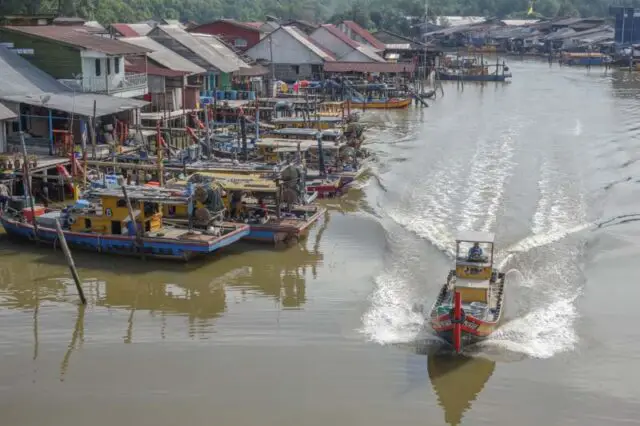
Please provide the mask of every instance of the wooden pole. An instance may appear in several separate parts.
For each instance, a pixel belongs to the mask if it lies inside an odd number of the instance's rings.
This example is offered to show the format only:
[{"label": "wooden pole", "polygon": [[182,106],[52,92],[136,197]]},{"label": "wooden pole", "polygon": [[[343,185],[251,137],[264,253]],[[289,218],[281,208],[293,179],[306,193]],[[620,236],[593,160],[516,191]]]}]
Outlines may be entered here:
[{"label": "wooden pole", "polygon": [[28,200],[31,210],[34,229],[35,239],[38,240],[39,238],[38,225],[36,219],[35,213],[34,202],[32,194],[31,183],[31,177],[28,158],[27,154],[26,145],[24,137],[24,134],[21,130],[20,135],[21,143],[23,154],[24,171],[23,176],[23,181],[24,187],[27,193]]},{"label": "wooden pole", "polygon": [[161,142],[160,122],[158,120],[157,129],[157,157],[158,177],[158,181],[160,186],[164,186],[163,165],[163,148]]},{"label": "wooden pole", "polygon": [[58,219],[55,220],[55,221],[58,238],[62,249],[65,256],[75,284],[77,290],[82,304],[86,306],[86,299],[82,288],[80,279],[78,274],[70,251],[67,244],[65,237]]}]

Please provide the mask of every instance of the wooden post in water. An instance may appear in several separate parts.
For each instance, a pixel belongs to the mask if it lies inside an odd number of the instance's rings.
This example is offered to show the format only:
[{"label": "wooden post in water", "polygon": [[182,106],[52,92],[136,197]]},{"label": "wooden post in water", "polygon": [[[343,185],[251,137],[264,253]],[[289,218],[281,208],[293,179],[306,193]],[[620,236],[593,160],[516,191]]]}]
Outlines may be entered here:
[{"label": "wooden post in water", "polygon": [[241,136],[242,148],[243,158],[246,163],[248,160],[247,133],[246,130],[246,116],[241,114],[240,119],[240,128]]},{"label": "wooden post in water", "polygon": [[86,306],[86,300],[81,284],[80,279],[75,266],[72,256],[67,244],[65,237],[58,219],[55,220],[57,234],[60,244],[66,259],[74,281],[77,290],[82,304]]},{"label": "wooden post in water", "polygon": [[142,237],[141,232],[139,232],[136,219],[134,215],[134,211],[125,185],[123,185],[122,188],[124,197],[129,214],[130,219],[132,223],[133,229],[134,230],[136,243],[141,254],[143,259],[145,258],[144,253],[142,241]]},{"label": "wooden post in water", "polygon": [[24,166],[23,179],[24,189],[26,190],[26,194],[28,201],[29,205],[31,209],[34,231],[36,241],[40,240],[39,239],[38,225],[36,220],[33,196],[31,186],[31,177],[29,164],[24,136],[24,134],[21,130],[20,135],[21,143],[23,155],[23,168]]}]

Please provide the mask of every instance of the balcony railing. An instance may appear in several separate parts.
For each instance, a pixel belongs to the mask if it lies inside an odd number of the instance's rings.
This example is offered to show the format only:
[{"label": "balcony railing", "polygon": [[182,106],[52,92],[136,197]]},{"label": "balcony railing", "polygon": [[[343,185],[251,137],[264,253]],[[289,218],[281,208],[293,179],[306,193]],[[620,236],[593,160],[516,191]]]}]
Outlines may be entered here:
[{"label": "balcony railing", "polygon": [[74,79],[60,79],[59,81],[70,89],[81,92],[98,93],[113,94],[133,90],[147,89],[147,75],[140,73],[125,73],[124,79],[117,81],[114,76],[102,77],[85,77]]}]

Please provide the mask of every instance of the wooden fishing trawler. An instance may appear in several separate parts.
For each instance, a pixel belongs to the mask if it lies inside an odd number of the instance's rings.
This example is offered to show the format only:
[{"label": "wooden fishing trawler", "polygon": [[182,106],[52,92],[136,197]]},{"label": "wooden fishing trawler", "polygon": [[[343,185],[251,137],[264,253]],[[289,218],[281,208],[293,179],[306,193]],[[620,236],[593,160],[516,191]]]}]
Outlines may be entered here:
[{"label": "wooden fishing trawler", "polygon": [[490,64],[481,56],[447,56],[442,61],[442,65],[436,69],[436,78],[443,81],[486,82],[503,82],[512,77],[512,75],[509,71],[509,68],[503,60],[501,64],[498,58],[495,64]]},{"label": "wooden fishing trawler", "polygon": [[[290,166],[277,173],[277,177],[258,173],[241,175],[221,172],[205,172],[193,174],[185,180],[170,182],[167,186],[171,188],[182,189],[194,184],[194,195],[196,202],[192,223],[198,227],[207,228],[212,220],[219,216],[228,221],[248,224],[251,232],[244,237],[245,240],[274,243],[296,241],[305,237],[311,227],[327,209],[311,204],[318,194],[306,192],[301,178],[302,169]],[[168,223],[186,224],[189,220],[188,211],[182,206],[165,206],[164,214]]]},{"label": "wooden fishing trawler", "polygon": [[403,109],[407,108],[411,105],[412,99],[410,98],[388,98],[374,99],[354,98],[347,101],[349,105],[349,108],[356,109]]},{"label": "wooden fishing trawler", "polygon": [[42,206],[35,206],[32,213],[30,207],[21,212],[5,211],[0,218],[0,222],[9,236],[34,241],[38,240],[53,243],[57,242],[56,220],[60,222],[66,239],[69,244],[78,248],[113,254],[175,259],[186,261],[194,257],[211,254],[239,240],[250,233],[249,225],[221,221],[205,231],[198,231],[165,226],[160,205],[185,206],[193,203],[189,195],[173,190],[130,186],[123,189],[94,189],[85,194],[87,200],[80,200],[73,205],[58,211],[46,211]]},{"label": "wooden fishing trawler", "polygon": [[283,154],[290,160],[294,155],[304,161],[306,166],[307,191],[318,192],[320,198],[331,198],[339,195],[342,190],[365,172],[367,166],[358,162],[357,152],[353,147],[349,147],[343,140],[320,145],[317,141],[305,139],[301,140],[291,139],[265,139],[256,143],[256,148],[266,163],[284,161]]},{"label": "wooden fishing trawler", "polygon": [[599,52],[561,52],[558,63],[570,66],[597,66],[610,65],[613,61],[610,55]]},{"label": "wooden fishing trawler", "polygon": [[[488,337],[497,327],[502,317],[504,297],[505,275],[496,270],[493,265],[494,249],[494,237],[492,233],[474,232],[464,232],[456,241],[456,258],[455,269],[451,270],[446,282],[443,286],[432,308],[429,318],[432,327],[438,335],[453,345],[456,352],[460,352],[464,344],[470,344]],[[461,252],[461,248],[472,245],[466,256]],[[484,254],[481,245],[486,246],[488,255]]]},{"label": "wooden fishing trawler", "polygon": [[344,114],[345,102],[341,101],[326,101],[318,104],[318,113],[320,116],[337,117],[342,117]]}]

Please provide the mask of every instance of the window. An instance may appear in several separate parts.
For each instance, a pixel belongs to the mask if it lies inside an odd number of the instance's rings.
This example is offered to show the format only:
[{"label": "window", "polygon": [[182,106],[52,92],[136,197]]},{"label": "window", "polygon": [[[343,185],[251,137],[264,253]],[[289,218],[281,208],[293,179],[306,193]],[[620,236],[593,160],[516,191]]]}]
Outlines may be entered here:
[{"label": "window", "polygon": [[295,74],[300,74],[300,66],[296,65],[292,65],[291,67]]},{"label": "window", "polygon": [[247,40],[241,38],[238,38],[234,39],[234,46],[240,48],[247,47],[248,43]]},{"label": "window", "polygon": [[111,59],[109,58],[107,58],[106,63],[106,71],[109,76],[111,73]]},{"label": "window", "polygon": [[120,58],[116,57],[118,58],[114,58],[114,73],[116,74],[120,73]]},{"label": "window", "polygon": [[101,64],[100,59],[95,59],[95,74],[96,76],[100,76],[101,74]]}]

